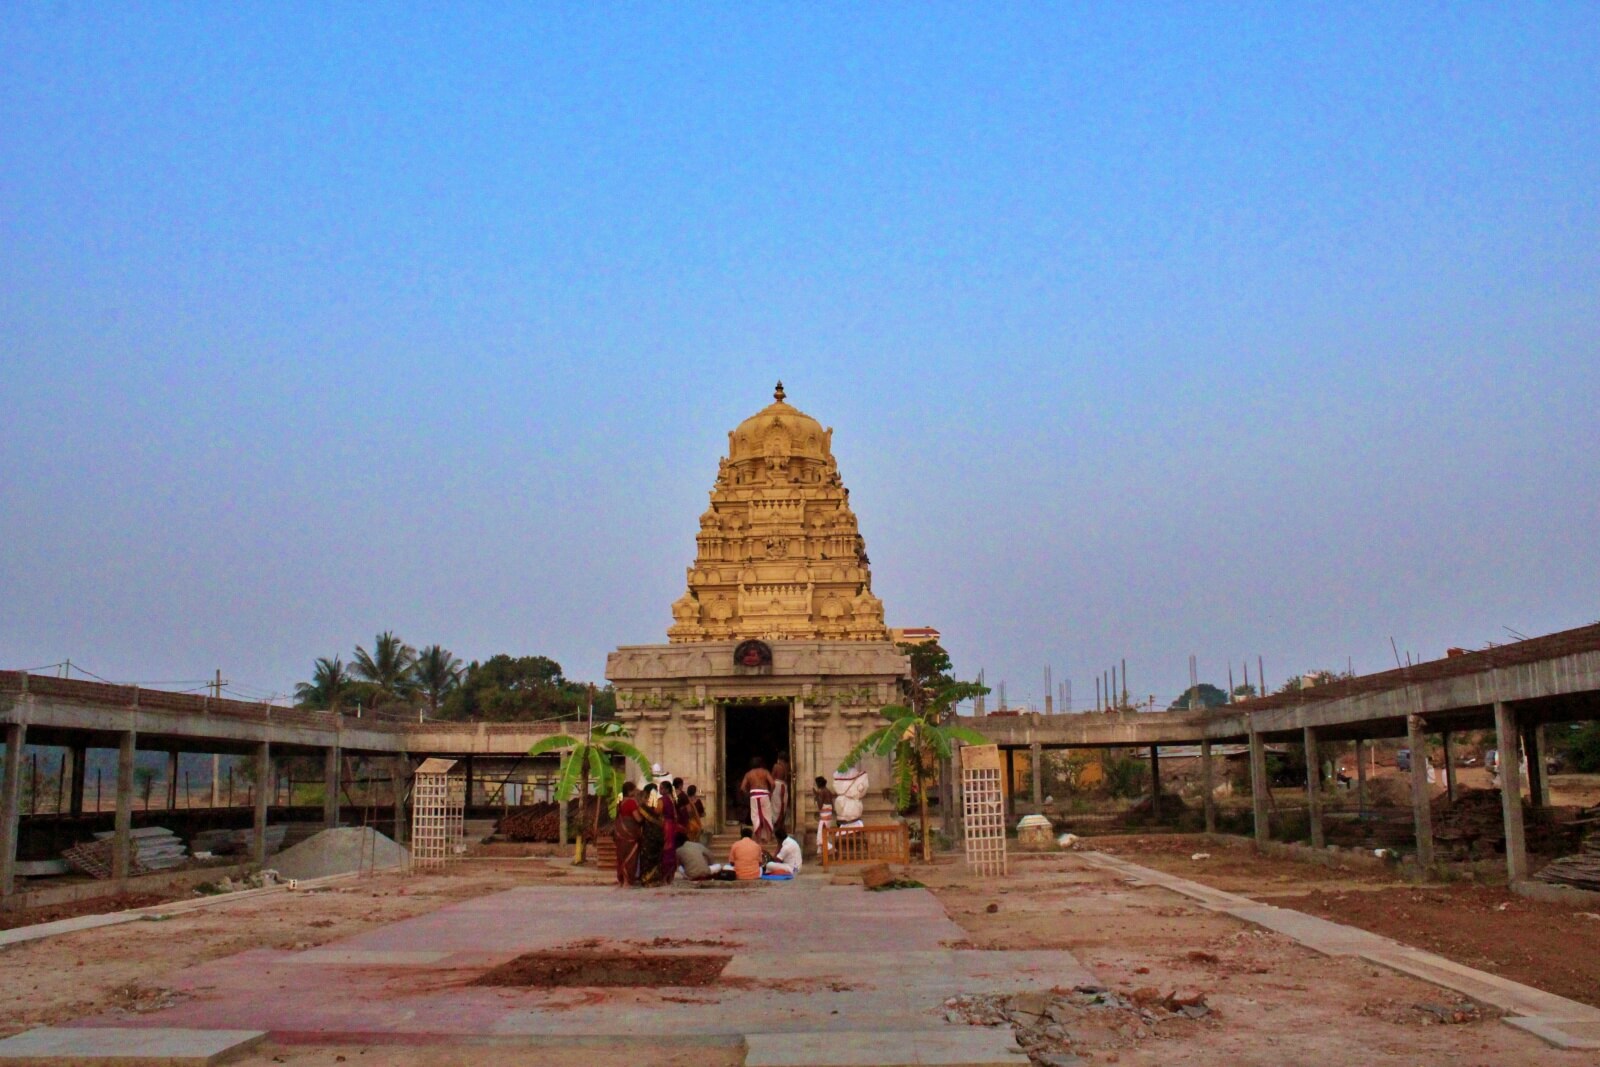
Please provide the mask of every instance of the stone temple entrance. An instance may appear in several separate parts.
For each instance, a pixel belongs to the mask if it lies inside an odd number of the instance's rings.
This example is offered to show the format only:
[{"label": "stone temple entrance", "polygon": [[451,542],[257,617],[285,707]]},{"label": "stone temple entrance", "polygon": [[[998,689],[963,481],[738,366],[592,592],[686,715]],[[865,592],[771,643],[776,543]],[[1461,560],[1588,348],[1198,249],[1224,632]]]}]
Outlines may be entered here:
[{"label": "stone temple entrance", "polygon": [[[706,799],[711,827],[735,826],[745,814],[735,792],[753,753],[769,760],[785,747],[790,751],[791,827],[808,827],[815,818],[809,785],[816,775],[830,776],[855,743],[880,722],[879,709],[902,700],[910,663],[891,641],[881,602],[873,595],[866,547],[831,450],[832,430],[785,402],[781,383],[771,403],[732,431],[695,539],[697,548],[684,595],[672,604],[666,644],[623,646],[608,656],[606,675],[616,688],[619,718],[632,728],[636,744],[667,772],[696,784]],[[864,766],[878,793],[889,781],[885,762],[873,759]]]},{"label": "stone temple entrance", "polygon": [[[782,702],[726,704],[720,707],[722,746],[722,810],[727,813],[723,828],[730,831],[749,819],[748,806],[738,796],[738,787],[754,756],[759,756],[769,770],[780,753],[793,753],[791,706],[787,700]],[[800,788],[792,782],[790,788]]]}]

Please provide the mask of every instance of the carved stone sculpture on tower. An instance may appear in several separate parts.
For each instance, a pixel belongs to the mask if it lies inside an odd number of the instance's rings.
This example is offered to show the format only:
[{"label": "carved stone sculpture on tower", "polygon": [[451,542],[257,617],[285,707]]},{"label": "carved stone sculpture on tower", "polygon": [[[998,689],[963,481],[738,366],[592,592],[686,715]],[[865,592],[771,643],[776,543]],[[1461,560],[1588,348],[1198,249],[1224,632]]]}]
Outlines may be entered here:
[{"label": "carved stone sculpture on tower", "polygon": [[753,638],[887,641],[882,602],[872,594],[864,540],[860,535],[831,448],[832,431],[787,403],[780,381],[771,404],[743,422],[729,434],[729,453],[721,459],[708,510],[700,519],[696,559],[689,571],[688,592],[674,604],[668,638],[673,643]]}]

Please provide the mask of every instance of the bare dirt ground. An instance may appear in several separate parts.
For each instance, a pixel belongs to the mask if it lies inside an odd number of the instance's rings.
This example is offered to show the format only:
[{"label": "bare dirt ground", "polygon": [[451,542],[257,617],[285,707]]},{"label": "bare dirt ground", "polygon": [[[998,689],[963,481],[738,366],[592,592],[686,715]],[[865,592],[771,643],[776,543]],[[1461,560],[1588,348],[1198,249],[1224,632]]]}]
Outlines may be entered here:
[{"label": "bare dirt ground", "polygon": [[[927,883],[966,935],[962,949],[1061,947],[1073,951],[1110,989],[1137,1001],[1140,994],[1203,994],[1212,1013],[1197,1019],[1165,1017],[1152,1024],[1130,1013],[1108,1013],[1075,1031],[1074,1052],[1093,1063],[1275,1065],[1313,1057],[1381,1065],[1448,1064],[1452,1067],[1513,1063],[1563,1067],[1593,1063],[1589,1053],[1559,1053],[1435,987],[1369,965],[1319,956],[1277,935],[1205,911],[1161,889],[1135,889],[1108,872],[1087,869],[1072,854],[1055,854],[1020,861],[1011,879],[982,883],[953,863],[911,868],[911,875]],[[279,893],[176,914],[166,920],[100,928],[0,950],[0,1023],[0,1035],[111,1009],[146,1011],[164,1003],[163,975],[252,948],[308,948],[478,896],[533,882],[599,885],[611,881],[606,873],[535,857],[487,857],[469,861],[440,874],[372,877],[312,893]],[[413,1067],[499,1067],[531,1061],[527,1047],[489,1042],[467,1046],[263,1046],[239,1062],[248,1065],[289,1064],[298,1067],[368,1063]],[[639,1039],[534,1055],[603,1067],[648,1061],[661,1067],[735,1067],[743,1058],[737,1047],[684,1043],[643,1035]],[[1293,864],[1287,873],[1250,855],[1236,876],[1241,883],[1265,876],[1275,892],[1356,896],[1388,893],[1382,873],[1353,875]],[[1180,839],[1164,838],[1173,851],[1132,854],[1137,863],[1177,862]],[[1440,1023],[1442,1007],[1449,1018],[1460,1009],[1464,1023]]]},{"label": "bare dirt ground", "polygon": [[[1259,855],[1248,845],[1214,845],[1192,836],[1094,838],[1087,845],[1211,886],[1368,930],[1467,965],[1600,1007],[1600,911],[1581,905],[1550,904],[1516,896],[1503,887],[1459,883],[1411,885],[1384,870],[1342,870]],[[1209,859],[1194,861],[1191,855],[1209,852]]]},{"label": "bare dirt ground", "polygon": [[286,892],[220,903],[155,922],[133,922],[18,944],[0,950],[0,986],[8,995],[0,999],[0,1036],[118,1007],[135,1011],[161,1002],[162,975],[254,948],[307,948],[437,909],[445,905],[536,881],[567,880],[575,884],[605,884],[611,879],[591,868],[574,869],[559,861],[508,858],[471,860],[446,869],[445,873],[408,876],[389,874],[341,883],[313,892]]},{"label": "bare dirt ground", "polygon": [[[1204,996],[1213,1013],[1200,1019],[1162,1019],[1154,1024],[1127,1019],[1085,1033],[1070,1051],[1090,1062],[1136,1065],[1275,1065],[1315,1061],[1389,1065],[1448,1064],[1454,1067],[1507,1064],[1556,1065],[1592,1064],[1592,1054],[1555,1051],[1442,989],[1360,961],[1320,956],[1281,936],[1205,910],[1161,889],[1131,887],[1113,874],[1087,868],[1069,853],[1032,858],[1016,865],[1010,879],[985,883],[955,867],[917,868],[914,876],[929,884],[975,949],[1065,948],[1075,953],[1112,990],[1133,999],[1140,990]],[[1452,1019],[1457,1008],[1470,1022],[1441,1023],[1440,1008]]]}]

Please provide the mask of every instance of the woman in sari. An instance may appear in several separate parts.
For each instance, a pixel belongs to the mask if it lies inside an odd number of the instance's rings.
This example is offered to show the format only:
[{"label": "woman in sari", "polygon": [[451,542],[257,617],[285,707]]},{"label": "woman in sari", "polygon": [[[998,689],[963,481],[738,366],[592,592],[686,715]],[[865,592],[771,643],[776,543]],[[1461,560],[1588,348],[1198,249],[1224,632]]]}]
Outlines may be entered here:
[{"label": "woman in sari", "polygon": [[660,790],[661,805],[660,814],[662,822],[663,846],[660,861],[661,884],[669,884],[673,881],[677,867],[678,814],[672,788],[670,784]]},{"label": "woman in sari", "polygon": [[704,828],[703,823],[705,813],[703,803],[696,794],[698,787],[690,785],[685,792],[683,802],[679,807],[679,815],[683,822],[686,840],[690,841],[701,842],[701,836]]},{"label": "woman in sari", "polygon": [[664,836],[661,816],[652,806],[656,798],[656,785],[647,783],[640,792],[638,799],[638,810],[641,821],[641,841],[639,857],[640,885],[653,886],[660,884]]},{"label": "woman in sari", "polygon": [[637,787],[634,782],[625,782],[622,788],[622,797],[612,828],[617,864],[617,881],[620,886],[630,886],[638,883],[640,874],[640,854],[642,842],[642,826],[643,820],[635,794]]}]

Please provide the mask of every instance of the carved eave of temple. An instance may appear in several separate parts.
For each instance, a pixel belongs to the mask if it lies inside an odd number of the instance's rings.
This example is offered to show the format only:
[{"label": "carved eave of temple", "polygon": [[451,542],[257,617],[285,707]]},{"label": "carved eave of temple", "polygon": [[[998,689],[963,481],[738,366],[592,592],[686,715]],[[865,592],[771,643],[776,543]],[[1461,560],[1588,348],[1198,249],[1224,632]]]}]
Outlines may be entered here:
[{"label": "carved eave of temple", "polygon": [[708,510],[701,516],[695,561],[687,570],[687,592],[672,605],[673,622],[667,633],[672,644],[749,639],[888,641],[881,602],[872,592],[868,556],[831,450],[832,430],[787,403],[781,381],[770,404],[729,433],[728,453],[720,463]]}]

